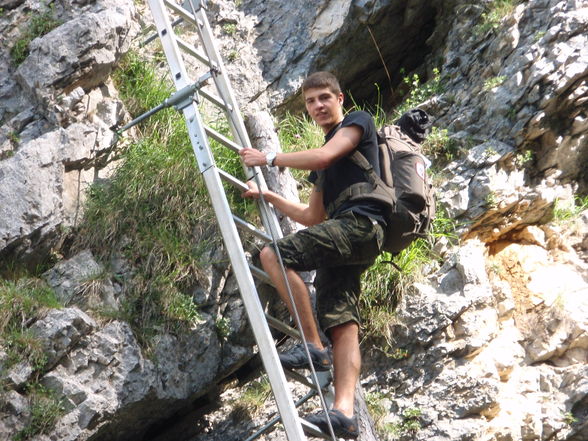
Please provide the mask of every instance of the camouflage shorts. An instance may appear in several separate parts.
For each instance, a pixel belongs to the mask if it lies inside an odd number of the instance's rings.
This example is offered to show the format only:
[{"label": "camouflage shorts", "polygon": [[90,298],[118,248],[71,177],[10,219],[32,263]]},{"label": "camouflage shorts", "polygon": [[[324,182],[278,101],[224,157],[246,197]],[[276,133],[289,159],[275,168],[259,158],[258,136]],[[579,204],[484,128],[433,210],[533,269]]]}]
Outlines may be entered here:
[{"label": "camouflage shorts", "polygon": [[315,284],[317,299],[317,313],[320,325],[323,330],[351,321],[360,323],[358,304],[360,292],[360,276],[374,261],[381,249],[384,234],[381,226],[365,216],[347,212],[337,217],[289,235],[279,240],[277,244],[285,266],[298,271],[316,270]]}]

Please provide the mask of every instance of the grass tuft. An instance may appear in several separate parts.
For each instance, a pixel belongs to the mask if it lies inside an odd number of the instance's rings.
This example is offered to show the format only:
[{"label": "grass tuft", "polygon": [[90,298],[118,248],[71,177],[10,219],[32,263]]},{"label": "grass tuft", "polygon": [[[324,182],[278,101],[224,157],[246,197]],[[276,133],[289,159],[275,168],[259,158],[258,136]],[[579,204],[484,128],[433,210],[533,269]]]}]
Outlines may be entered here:
[{"label": "grass tuft", "polygon": [[31,414],[24,428],[19,431],[13,438],[14,441],[23,441],[31,439],[38,435],[49,433],[54,427],[57,420],[66,413],[66,408],[64,400],[53,391],[46,388],[39,384],[28,385],[27,392],[29,400],[29,405]]},{"label": "grass tuft", "polygon": [[0,279],[0,335],[7,353],[7,368],[21,361],[27,361],[37,373],[44,368],[46,361],[46,356],[40,343],[29,331],[29,327],[39,316],[45,310],[49,308],[57,308],[61,307],[53,292],[43,280],[30,278],[22,278],[15,282]]},{"label": "grass tuft", "polygon": [[32,13],[20,38],[17,39],[10,50],[10,54],[13,61],[18,67],[29,55],[29,44],[36,38],[44,35],[62,24],[63,22],[55,17],[53,6],[49,7],[39,13]]}]

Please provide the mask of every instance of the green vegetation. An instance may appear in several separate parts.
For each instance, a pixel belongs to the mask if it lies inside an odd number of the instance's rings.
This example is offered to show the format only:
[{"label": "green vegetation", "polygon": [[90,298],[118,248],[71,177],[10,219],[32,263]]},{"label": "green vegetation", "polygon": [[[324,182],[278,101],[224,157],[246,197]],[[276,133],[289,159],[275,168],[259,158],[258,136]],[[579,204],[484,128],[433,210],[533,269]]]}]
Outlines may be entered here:
[{"label": "green vegetation", "polygon": [[232,36],[233,35],[237,32],[237,25],[234,23],[224,23],[222,27],[223,31],[228,35]]},{"label": "green vegetation", "polygon": [[57,300],[53,291],[40,279],[28,278],[22,278],[16,282],[5,280],[0,280],[0,338],[4,343],[4,347],[8,356],[6,369],[20,361],[28,361],[36,372],[42,371],[46,362],[46,356],[40,343],[29,331],[29,326],[42,311],[48,308],[57,308],[61,306]]},{"label": "green vegetation", "polygon": [[433,77],[428,81],[423,84],[418,74],[414,74],[403,78],[403,83],[408,89],[408,94],[402,103],[393,110],[391,121],[395,121],[406,111],[417,106],[433,96],[439,94],[443,93],[444,89],[441,79],[439,68],[433,68]]},{"label": "green vegetation", "polygon": [[16,65],[20,64],[26,59],[29,54],[29,44],[36,38],[45,35],[63,23],[60,19],[55,18],[54,10],[52,6],[38,13],[32,13],[28,21],[20,38],[16,40],[10,51],[11,58]]},{"label": "green vegetation", "polygon": [[436,168],[442,167],[456,158],[460,150],[458,142],[449,137],[448,130],[436,127],[432,127],[431,131],[422,145],[423,154],[430,158],[434,158]]},{"label": "green vegetation", "polygon": [[489,31],[498,29],[503,18],[512,13],[515,7],[521,1],[515,0],[495,0],[486,5],[487,10],[481,15],[481,21],[473,29],[474,35],[484,35]]},{"label": "green vegetation", "polygon": [[585,210],[588,209],[588,196],[576,196],[573,200],[566,201],[556,200],[553,209],[553,219],[556,223],[563,224],[573,221]]},{"label": "green vegetation", "polygon": [[25,441],[37,435],[49,433],[54,426],[56,421],[65,414],[66,408],[64,401],[55,392],[48,389],[39,384],[29,385],[27,392],[31,414],[27,423],[24,428],[15,435],[13,441]]},{"label": "green vegetation", "polygon": [[239,55],[238,51],[234,50],[231,50],[227,55],[227,61],[232,62],[236,61],[238,59]]},{"label": "green vegetation", "polygon": [[389,413],[389,410],[385,402],[389,397],[381,392],[366,392],[364,398],[370,415],[374,421],[374,424],[377,431],[384,438],[386,434],[386,424],[384,420]]},{"label": "green vegetation", "polygon": [[565,424],[570,425],[570,426],[579,421],[578,420],[578,419],[574,416],[572,412],[565,412],[563,415],[563,419]]},{"label": "green vegetation", "polygon": [[543,38],[545,36],[546,32],[547,31],[538,31],[534,34],[533,38],[535,42],[537,42]]},{"label": "green vegetation", "polygon": [[499,86],[506,80],[506,76],[497,76],[488,79],[484,82],[483,86],[483,90],[485,91],[489,91]]},{"label": "green vegetation", "polygon": [[230,334],[230,323],[226,318],[222,317],[221,317],[216,320],[215,324],[217,333],[219,340],[224,341],[226,341],[228,337]]},{"label": "green vegetation", "polygon": [[7,355],[3,369],[8,369],[21,362],[27,362],[33,369],[33,374],[30,381],[25,386],[24,391],[28,397],[31,414],[24,428],[12,438],[17,441],[29,439],[38,434],[46,433],[53,427],[55,422],[65,411],[62,401],[55,392],[45,389],[36,381],[46,367],[47,357],[40,340],[30,332],[29,327],[46,309],[61,307],[52,290],[45,282],[39,279],[30,277],[22,277],[15,281],[0,279],[0,340]]},{"label": "green vegetation", "polygon": [[[110,180],[93,186],[90,192],[84,221],[78,235],[77,247],[89,247],[106,262],[115,253],[122,253],[138,270],[131,282],[126,284],[125,301],[117,315],[131,324],[140,342],[148,347],[151,336],[163,329],[176,332],[193,327],[201,319],[189,293],[190,288],[199,282],[206,252],[219,243],[219,236],[215,231],[214,215],[210,207],[208,195],[198,170],[184,120],[174,109],[165,109],[137,126],[139,140],[128,145],[121,154],[121,163]],[[154,65],[147,63],[136,54],[130,53],[113,76],[128,110],[135,116],[165,101],[172,91],[169,81],[162,81]],[[216,156],[217,164],[225,170],[238,176],[242,171],[238,155],[223,147]],[[243,203],[236,191],[230,189],[226,192],[232,200],[239,203],[242,211],[247,211],[249,206]],[[229,130],[214,120],[209,125],[227,136]],[[212,143],[212,150],[219,149],[218,144]]]},{"label": "green vegetation", "polygon": [[[439,207],[430,234],[430,240],[418,239],[396,256],[392,256],[388,253],[383,253],[376,260],[375,264],[363,275],[362,284],[362,295],[360,299],[360,311],[362,322],[364,339],[369,339],[373,341],[374,347],[393,359],[406,358],[409,354],[401,348],[395,347],[391,333],[391,325],[395,320],[395,309],[403,294],[408,293],[414,283],[422,279],[428,265],[440,258],[433,253],[433,247],[435,240],[441,237],[446,237],[453,241],[457,240],[455,234],[456,222],[449,218]],[[400,269],[400,271],[388,262],[394,262]]]},{"label": "green vegetation", "polygon": [[271,386],[267,377],[264,374],[260,379],[252,381],[245,389],[242,395],[237,399],[233,403],[236,412],[240,414],[246,414],[250,416],[254,416],[262,410],[271,393]]},{"label": "green vegetation", "polygon": [[374,421],[377,432],[385,439],[397,439],[402,436],[413,434],[419,431],[421,427],[420,417],[422,416],[422,411],[417,408],[408,408],[403,411],[400,420],[396,422],[385,422],[385,418],[388,416],[389,412],[385,402],[391,398],[387,395],[379,392],[373,392],[371,393],[366,393],[365,398],[366,404],[371,415]]},{"label": "green vegetation", "polygon": [[[278,124],[278,136],[282,148],[284,152],[298,151],[322,146],[324,139],[324,135],[320,128],[305,114],[299,117],[288,113]],[[301,200],[307,200],[312,187],[306,179],[309,172],[295,169],[289,169],[293,176],[299,184],[299,191]]]},{"label": "green vegetation", "polygon": [[534,159],[534,154],[532,150],[525,150],[525,151],[517,153],[515,156],[515,165],[520,169],[532,164],[532,163]]},{"label": "green vegetation", "polygon": [[398,436],[408,434],[413,434],[417,432],[421,429],[420,417],[422,416],[422,411],[417,408],[408,408],[403,411],[401,421],[397,423],[387,425],[387,430],[393,435]]}]

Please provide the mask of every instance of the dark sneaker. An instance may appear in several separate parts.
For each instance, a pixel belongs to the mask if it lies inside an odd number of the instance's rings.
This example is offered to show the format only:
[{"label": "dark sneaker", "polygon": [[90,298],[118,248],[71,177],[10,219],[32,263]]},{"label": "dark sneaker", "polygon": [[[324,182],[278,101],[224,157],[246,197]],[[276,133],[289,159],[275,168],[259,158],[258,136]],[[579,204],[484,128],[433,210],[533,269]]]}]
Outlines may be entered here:
[{"label": "dark sneaker", "polygon": [[[356,415],[351,418],[346,416],[340,411],[336,409],[331,409],[328,413],[334,433],[338,438],[351,439],[357,439],[359,432]],[[322,411],[316,414],[308,416],[304,418],[307,422],[318,426],[324,433],[328,434],[330,433],[325,411]]]},{"label": "dark sneaker", "polygon": [[[303,343],[295,346],[287,352],[279,354],[279,358],[284,368],[289,369],[295,369],[310,368],[307,355]],[[308,343],[308,348],[315,371],[326,371],[331,369],[332,365],[332,357],[329,347],[321,350],[311,343]]]}]

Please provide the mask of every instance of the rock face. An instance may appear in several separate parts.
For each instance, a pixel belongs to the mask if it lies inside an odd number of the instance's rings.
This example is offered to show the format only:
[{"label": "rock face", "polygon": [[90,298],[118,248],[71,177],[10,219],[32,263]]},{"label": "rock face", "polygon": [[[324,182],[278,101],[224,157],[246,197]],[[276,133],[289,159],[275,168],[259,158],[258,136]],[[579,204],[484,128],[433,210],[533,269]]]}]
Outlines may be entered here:
[{"label": "rock face", "polygon": [[[479,26],[492,2],[410,0],[405,2],[332,0],[292,2],[245,0],[241,2],[212,2],[209,14],[244,110],[298,110],[297,88],[310,70],[334,70],[356,99],[376,102],[377,82],[385,99],[398,99],[390,90],[410,71],[427,78],[437,66],[441,71],[443,91],[423,104],[459,148],[439,179],[439,207],[458,223],[459,245],[442,239],[434,245],[442,263],[430,267],[425,279],[401,300],[392,329],[400,359],[384,359],[365,348],[363,388],[380,398],[387,439],[516,441],[549,440],[583,441],[588,439],[588,211],[566,225],[552,221],[554,205],[586,193],[587,137],[588,1],[529,0],[490,26]],[[120,309],[128,267],[116,262],[115,276],[104,274],[104,264],[86,250],[60,262],[43,275],[66,307],[48,311],[28,327],[42,344],[48,359],[43,373],[23,361],[5,370],[6,349],[0,345],[0,432],[2,440],[22,430],[32,411],[23,387],[37,374],[42,384],[63,398],[67,410],[43,440],[240,439],[252,426],[228,419],[226,407],[208,415],[194,403],[252,357],[254,347],[236,285],[222,264],[203,269],[208,282],[194,288],[192,297],[202,312],[200,320],[184,335],[160,331],[149,356],[142,350],[128,323],[119,319],[101,322],[90,313],[93,308]],[[0,0],[0,220],[0,265],[12,260],[31,264],[45,260],[52,250],[59,250],[64,229],[78,225],[88,184],[110,175],[116,148],[110,127],[123,120],[124,110],[109,75],[122,54],[134,43],[140,21],[150,22],[149,15],[139,16],[132,1],[106,0],[55,3],[52,10],[60,25],[30,43],[30,54],[17,67],[10,57],[10,47],[27,30],[27,11],[42,13],[44,6],[28,0]],[[218,332],[218,317],[225,319],[223,339]],[[273,432],[264,439],[279,439],[281,433]],[[160,427],[177,423],[168,433]]]},{"label": "rock face", "polygon": [[[0,79],[0,186],[11,191],[3,191],[0,197],[0,258],[28,260],[32,263],[42,261],[50,249],[59,244],[59,229],[74,226],[80,219],[86,188],[96,179],[108,176],[110,168],[108,158],[114,147],[114,133],[109,129],[122,117],[122,106],[108,76],[116,62],[129,48],[137,29],[135,8],[132,2],[97,1],[75,6],[66,2],[50,9],[38,3],[13,5],[0,18],[2,33]],[[29,54],[19,66],[15,66],[9,51],[27,31],[31,18],[23,13],[30,10],[35,14],[46,14],[48,10],[57,23],[62,23],[50,32],[33,40],[29,45]]]}]

